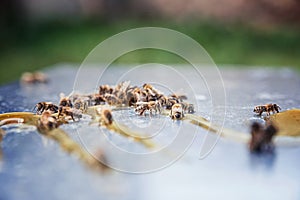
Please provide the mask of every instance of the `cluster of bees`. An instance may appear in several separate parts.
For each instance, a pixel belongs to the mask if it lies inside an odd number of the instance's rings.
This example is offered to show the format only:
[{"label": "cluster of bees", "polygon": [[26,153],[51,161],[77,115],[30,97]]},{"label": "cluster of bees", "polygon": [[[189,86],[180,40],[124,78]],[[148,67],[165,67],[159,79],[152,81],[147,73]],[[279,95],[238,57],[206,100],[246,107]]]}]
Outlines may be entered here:
[{"label": "cluster of bees", "polygon": [[[58,105],[48,102],[40,102],[35,106],[37,114],[41,115],[39,123],[39,128],[50,130],[51,129],[56,128],[61,124],[71,120],[76,121],[82,118],[82,114],[86,113],[89,107],[103,105],[126,107],[132,107],[138,115],[153,115],[160,114],[164,111],[168,111],[171,119],[176,120],[182,119],[186,113],[195,113],[193,104],[187,103],[187,97],[183,95],[172,94],[168,96],[165,95],[150,84],[144,84],[140,87],[130,85],[129,81],[119,83],[115,86],[103,85],[99,86],[99,90],[98,93],[85,95],[81,94],[73,94],[67,97],[62,96]],[[251,127],[251,139],[249,147],[251,151],[260,151],[266,149],[271,145],[272,137],[276,134],[277,130],[273,125],[266,125],[266,127],[254,122]],[[278,113],[281,108],[276,104],[269,104],[256,106],[253,111],[260,116],[265,112],[268,117],[272,113]],[[100,123],[106,126],[112,124],[113,120],[112,114],[110,110],[99,106],[96,110],[96,114],[100,116]]]},{"label": "cluster of bees", "polygon": [[[58,105],[56,105],[50,102],[38,102],[35,107],[37,114],[42,115],[40,125],[45,128],[48,129],[56,128],[60,122],[71,120],[80,119],[83,113],[86,113],[87,109],[92,106],[103,105],[118,106],[133,107],[138,115],[146,115],[147,112],[151,116],[154,114],[161,114],[163,110],[169,110],[170,116],[172,119],[177,120],[182,119],[186,113],[195,113],[193,104],[184,101],[188,98],[184,95],[178,95],[174,94],[167,96],[155,88],[150,84],[144,84],[142,87],[132,86],[129,81],[118,83],[115,87],[107,85],[100,85],[98,93],[85,95],[79,94],[73,94],[67,97],[62,96]],[[109,124],[112,123],[112,116],[110,110],[106,109],[97,109],[97,114],[101,115],[105,124]],[[57,115],[52,115],[57,113]]]},{"label": "cluster of bees", "polygon": [[184,101],[188,98],[184,95],[180,95],[172,94],[168,96],[166,96],[151,85],[149,84],[144,84],[141,88],[137,87],[134,88],[133,93],[134,98],[132,102],[134,102],[135,110],[139,115],[144,115],[146,111],[149,112],[150,115],[154,114],[161,113],[163,109],[170,110],[170,117],[173,119],[181,119],[183,118],[185,113],[195,113],[193,104],[188,103]]},{"label": "cluster of bees", "polygon": [[[35,106],[36,110],[36,114],[42,115],[39,121],[39,128],[49,130],[56,128],[61,124],[66,123],[69,119],[69,118],[75,121],[75,118],[80,119],[82,116],[82,111],[78,109],[73,108],[73,104],[71,102],[69,98],[66,97],[61,99],[59,105],[56,105],[50,102],[40,102]],[[53,115],[53,114],[57,114],[58,115]]]}]

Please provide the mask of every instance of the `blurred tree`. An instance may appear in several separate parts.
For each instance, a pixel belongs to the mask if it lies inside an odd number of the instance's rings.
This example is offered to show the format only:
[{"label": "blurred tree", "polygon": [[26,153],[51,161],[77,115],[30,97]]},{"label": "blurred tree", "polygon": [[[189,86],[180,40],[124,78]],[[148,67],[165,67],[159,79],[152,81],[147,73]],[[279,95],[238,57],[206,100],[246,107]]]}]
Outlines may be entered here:
[{"label": "blurred tree", "polygon": [[6,27],[14,25],[22,25],[27,17],[34,22],[38,20],[50,20],[52,19],[64,21],[71,20],[75,21],[79,19],[86,18],[94,20],[107,21],[124,19],[128,18],[141,20],[142,19],[157,19],[166,18],[171,21],[175,21],[179,19],[190,21],[205,19],[211,19],[225,23],[232,22],[241,22],[244,24],[253,24],[267,27],[270,25],[284,24],[300,25],[300,0],[254,0],[250,1],[244,0],[226,0],[222,1],[216,0],[190,0],[188,1],[180,0],[91,0],[3,0],[0,3],[1,26]]},{"label": "blurred tree", "polygon": [[266,16],[270,20],[273,22],[282,23],[295,24],[300,25],[300,1],[298,0],[282,0],[278,1],[268,0],[256,0],[251,2],[254,3],[257,8],[259,7]]},{"label": "blurred tree", "polygon": [[27,25],[27,22],[25,18],[24,19],[25,12],[23,4],[23,1],[19,0],[1,0],[0,3],[0,30],[1,28],[0,35],[1,43],[0,50],[5,50],[5,48],[13,43],[17,42],[16,41],[10,38],[19,38],[23,34],[26,29]]}]

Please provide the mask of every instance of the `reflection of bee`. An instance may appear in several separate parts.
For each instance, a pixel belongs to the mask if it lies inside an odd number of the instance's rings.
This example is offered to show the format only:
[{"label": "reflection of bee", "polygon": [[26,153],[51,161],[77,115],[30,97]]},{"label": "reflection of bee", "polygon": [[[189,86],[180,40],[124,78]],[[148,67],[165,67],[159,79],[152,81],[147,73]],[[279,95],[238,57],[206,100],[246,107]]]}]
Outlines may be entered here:
[{"label": "reflection of bee", "polygon": [[177,119],[175,120],[182,119],[184,117],[184,113],[183,110],[184,112],[182,105],[178,103],[177,103],[172,106],[170,115],[172,119]]},{"label": "reflection of bee", "polygon": [[50,130],[54,129],[58,127],[58,124],[56,118],[53,116],[51,116],[51,112],[47,111],[44,111],[41,116],[38,122],[38,128],[45,130]]},{"label": "reflection of bee", "polygon": [[72,120],[75,121],[74,117],[78,118],[78,119],[82,118],[82,114],[81,110],[76,109],[68,107],[59,107],[58,117],[63,116],[63,117],[67,117],[67,116],[71,117]]},{"label": "reflection of bee", "polygon": [[266,112],[268,117],[270,114],[270,112],[276,113],[275,112],[279,113],[279,109],[280,110],[282,109],[276,104],[267,104],[265,105],[256,106],[253,111],[254,112],[259,114],[257,115],[261,116],[262,113],[265,112]]},{"label": "reflection of bee", "polygon": [[36,104],[35,108],[37,109],[37,113],[36,111],[37,114],[41,114],[45,111],[50,111],[52,113],[57,113],[58,111],[58,106],[50,102],[38,102],[40,103]]},{"label": "reflection of bee", "polygon": [[161,111],[161,104],[157,101],[151,101],[149,102],[138,102],[136,103],[136,107],[135,111],[139,113],[139,115],[141,115],[145,114],[145,111],[148,110],[151,116],[152,115],[154,111],[155,115],[156,113],[160,113]]},{"label": "reflection of bee", "polygon": [[107,109],[103,109],[104,108],[100,109],[97,109],[97,114],[100,115],[100,123],[102,123],[104,125],[111,125],[113,122],[113,117],[111,111],[112,110]]},{"label": "reflection of bee", "polygon": [[108,162],[107,158],[102,149],[97,149],[93,154],[93,155],[95,159],[95,161],[94,159],[97,169],[104,171],[102,170],[107,170],[111,169],[107,166]]},{"label": "reflection of bee", "polygon": [[272,149],[273,146],[272,142],[272,138],[273,138],[277,131],[277,129],[271,124],[267,125],[267,127],[265,128],[260,124],[256,122],[254,122],[251,126],[251,138],[249,146],[251,152],[259,152]]}]

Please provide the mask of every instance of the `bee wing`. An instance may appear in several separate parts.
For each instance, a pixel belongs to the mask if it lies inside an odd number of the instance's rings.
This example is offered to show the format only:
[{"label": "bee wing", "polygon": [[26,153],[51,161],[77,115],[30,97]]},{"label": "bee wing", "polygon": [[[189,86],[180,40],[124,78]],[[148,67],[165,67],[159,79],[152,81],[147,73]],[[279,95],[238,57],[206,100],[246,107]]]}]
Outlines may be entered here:
[{"label": "bee wing", "polygon": [[138,106],[142,105],[146,105],[150,102],[136,102],[135,104]]},{"label": "bee wing", "polygon": [[65,94],[61,92],[59,95],[60,99],[62,99],[66,97],[66,95]]},{"label": "bee wing", "polygon": [[253,112],[257,112],[258,110],[258,106],[255,106],[253,110]]},{"label": "bee wing", "polygon": [[37,104],[33,107],[32,112],[35,112],[37,108]]}]

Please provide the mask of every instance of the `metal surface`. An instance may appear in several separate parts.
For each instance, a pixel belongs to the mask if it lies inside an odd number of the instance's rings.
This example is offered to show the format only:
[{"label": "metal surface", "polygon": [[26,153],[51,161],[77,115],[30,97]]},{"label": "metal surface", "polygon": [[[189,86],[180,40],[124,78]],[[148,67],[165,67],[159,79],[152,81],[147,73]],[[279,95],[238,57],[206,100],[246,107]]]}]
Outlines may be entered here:
[{"label": "metal surface", "polygon": [[[1,161],[0,174],[0,199],[130,199],[260,199],[300,199],[300,163],[299,159],[300,147],[279,147],[272,153],[260,155],[253,155],[248,152],[247,146],[221,138],[211,153],[205,159],[199,160],[199,151],[207,132],[199,128],[192,146],[185,152],[184,156],[172,164],[156,172],[136,175],[112,170],[110,173],[102,174],[90,170],[75,157],[66,153],[53,141],[46,138],[38,133],[34,127],[27,127],[15,125],[3,127],[7,133],[1,143],[3,157]],[[227,68],[220,68],[226,91],[226,110],[225,127],[230,128],[247,133],[249,122],[253,120],[262,120],[254,116],[252,110],[255,105],[273,102],[279,104],[283,109],[300,108],[300,95],[299,91],[300,81],[299,75],[287,68]],[[49,101],[58,102],[60,91],[68,95],[72,90],[77,69],[70,66],[62,65],[45,71],[50,79],[49,84],[43,85],[21,86],[17,83],[13,83],[0,87],[0,112],[31,111],[36,103],[42,101]],[[108,138],[118,146],[135,153],[146,151],[144,147],[126,138],[105,130],[99,131],[98,127],[88,125],[90,119],[86,117],[79,123],[73,123],[61,126],[74,140],[91,148],[106,148],[101,141]],[[116,120],[133,128],[137,128],[151,134],[151,131],[164,133],[155,140],[167,145],[172,136],[171,132],[180,127],[166,116],[157,117],[137,116],[132,110],[113,113]],[[131,80],[133,84],[140,85],[155,76],[155,80],[172,79],[168,71],[160,70],[158,66],[153,68],[143,68],[143,75],[133,73],[125,75],[129,69],[125,67],[111,68],[102,78],[101,83],[115,84],[112,77],[122,77]],[[197,113],[209,119],[211,108],[211,101],[208,90],[203,86],[203,90],[195,94],[180,85],[180,80],[173,80],[174,85],[167,85],[176,92],[187,93],[197,106]],[[140,164],[131,162],[123,158],[108,154],[108,159],[115,160],[131,165]],[[194,130],[194,125],[184,123],[183,127],[187,133]],[[184,71],[189,74],[189,67],[177,66],[178,73]],[[196,77],[192,73],[188,77],[190,84],[196,83]],[[210,86],[216,90],[220,90],[220,85]],[[209,67],[201,69],[209,74]],[[211,74],[207,78],[213,79],[217,75]],[[89,72],[93,74],[95,68],[91,67]],[[88,73],[87,82],[92,78]],[[223,119],[215,119],[221,123]]]}]

